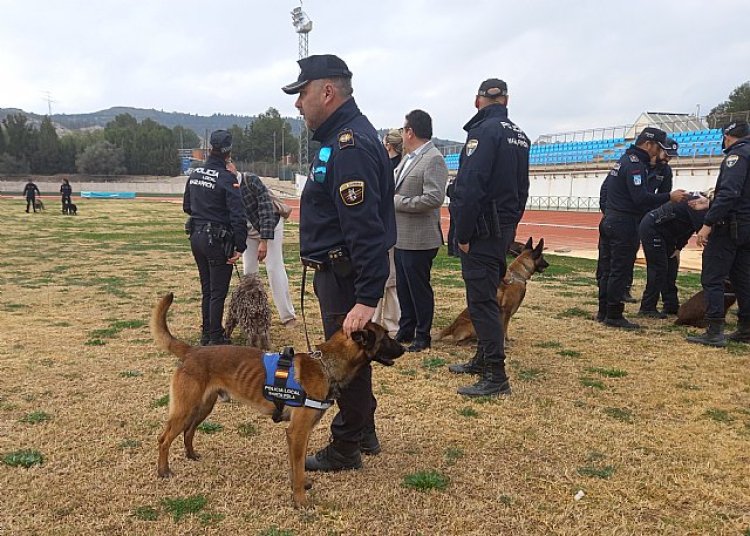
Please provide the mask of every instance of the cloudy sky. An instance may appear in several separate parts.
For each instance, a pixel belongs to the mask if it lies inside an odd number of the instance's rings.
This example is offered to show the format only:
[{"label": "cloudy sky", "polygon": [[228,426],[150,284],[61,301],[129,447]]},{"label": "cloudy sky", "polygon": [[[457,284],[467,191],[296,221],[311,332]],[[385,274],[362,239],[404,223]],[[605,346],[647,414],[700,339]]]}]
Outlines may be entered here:
[{"label": "cloudy sky", "polygon": [[[464,140],[462,126],[474,112],[473,97],[481,80],[490,77],[501,77],[509,84],[511,116],[534,140],[539,134],[629,124],[643,111],[705,113],[728,96],[732,89],[750,79],[750,33],[745,29],[750,18],[750,0],[677,0],[612,2],[604,0],[476,0],[467,2],[441,0],[363,1],[305,0],[303,8],[315,24],[309,38],[310,53],[338,53],[354,73],[355,96],[361,108],[378,129],[402,125],[404,113],[419,107],[432,114],[436,137]],[[37,113],[47,113],[46,93],[51,94],[53,113],[86,113],[114,106],[129,106],[208,115],[215,113],[254,115],[274,106],[284,115],[296,115],[292,99],[278,89],[297,77],[298,37],[291,24],[290,10],[300,4],[298,0],[225,0],[221,3],[178,0],[0,0],[0,107],[14,107]]]}]

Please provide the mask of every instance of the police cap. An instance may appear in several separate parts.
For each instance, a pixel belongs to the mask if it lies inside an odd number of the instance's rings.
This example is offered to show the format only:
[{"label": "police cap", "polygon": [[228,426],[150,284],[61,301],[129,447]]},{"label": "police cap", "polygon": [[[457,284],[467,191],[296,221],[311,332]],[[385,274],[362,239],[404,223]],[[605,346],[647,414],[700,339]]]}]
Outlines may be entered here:
[{"label": "police cap", "polygon": [[659,144],[659,146],[666,150],[668,149],[672,149],[672,145],[668,143],[666,132],[658,128],[652,127],[645,127],[638,136],[635,143],[637,145],[649,141],[655,142]]},{"label": "police cap", "polygon": [[670,156],[670,157],[674,157],[678,156],[678,143],[673,139],[668,137],[666,140],[668,146],[665,150],[666,154]]},{"label": "police cap", "polygon": [[750,135],[750,124],[746,121],[734,121],[727,124],[723,127],[722,131],[724,135],[728,135],[737,138],[741,138]]},{"label": "police cap", "polygon": [[507,83],[497,78],[490,78],[481,83],[477,95],[482,97],[495,98],[508,95]]},{"label": "police cap", "polygon": [[211,133],[210,140],[210,145],[212,150],[221,152],[222,153],[227,153],[231,151],[232,147],[232,136],[230,132],[226,130],[216,130]]},{"label": "police cap", "polygon": [[300,71],[297,81],[282,87],[283,91],[289,95],[299,93],[304,86],[311,81],[320,79],[340,77],[351,78],[352,74],[343,60],[335,55],[327,54],[323,55],[314,55],[298,60]]}]

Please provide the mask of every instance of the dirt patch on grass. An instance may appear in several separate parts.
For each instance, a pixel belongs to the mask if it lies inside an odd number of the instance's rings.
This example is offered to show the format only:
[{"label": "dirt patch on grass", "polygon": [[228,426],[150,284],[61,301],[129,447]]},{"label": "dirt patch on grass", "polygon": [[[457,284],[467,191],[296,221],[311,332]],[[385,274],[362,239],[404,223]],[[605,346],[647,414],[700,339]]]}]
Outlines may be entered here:
[{"label": "dirt patch on grass", "polygon": [[[172,454],[173,480],[156,479],[156,439],[165,419],[168,384],[176,359],[154,349],[147,326],[151,306],[162,292],[176,292],[169,324],[176,336],[195,343],[199,335],[199,286],[178,205],[139,201],[81,200],[79,217],[64,217],[53,212],[25,215],[21,201],[0,200],[5,219],[0,242],[0,306],[4,325],[0,337],[0,485],[4,491],[0,519],[0,534],[98,535],[103,534],[425,534],[745,534],[750,525],[750,348],[740,345],[724,350],[702,348],[684,343],[685,330],[658,320],[643,320],[644,331],[631,333],[607,329],[587,318],[595,311],[594,263],[549,255],[550,271],[531,280],[525,303],[512,321],[508,368],[515,393],[507,399],[465,400],[454,391],[468,379],[449,374],[444,364],[467,360],[474,349],[440,342],[429,353],[406,355],[391,369],[374,364],[374,389],[379,402],[377,419],[383,454],[365,459],[364,470],[314,476],[313,509],[299,513],[291,508],[284,428],[238,404],[220,404],[195,439],[201,462],[186,461],[178,439]],[[446,325],[465,306],[458,262],[441,252],[436,262],[436,329]],[[289,224],[285,254],[297,304],[301,279],[295,225]],[[305,348],[302,329],[285,330],[274,317],[272,344]],[[314,341],[322,336],[316,302],[308,285],[307,312]],[[333,412],[328,412],[311,439],[310,451],[325,445]],[[695,289],[695,279],[685,279],[683,298]],[[637,271],[635,293],[643,288],[643,272]]]}]

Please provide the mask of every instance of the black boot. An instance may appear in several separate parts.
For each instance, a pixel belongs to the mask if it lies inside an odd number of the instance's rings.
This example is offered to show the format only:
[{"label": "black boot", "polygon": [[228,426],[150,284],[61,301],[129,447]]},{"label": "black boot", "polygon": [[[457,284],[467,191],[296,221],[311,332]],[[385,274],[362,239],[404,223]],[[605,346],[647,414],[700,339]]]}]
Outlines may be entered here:
[{"label": "black boot", "polygon": [[622,314],[624,307],[623,303],[614,306],[610,305],[607,306],[607,316],[604,321],[604,324],[608,326],[629,330],[641,329],[639,325],[631,322],[624,318]]},{"label": "black boot", "polygon": [[511,389],[509,381],[506,374],[503,362],[498,363],[487,363],[478,382],[472,385],[460,387],[457,391],[459,394],[470,397],[476,397],[506,395],[511,395]]},{"label": "black boot", "polygon": [[206,346],[209,344],[210,340],[210,336],[208,332],[202,332],[202,334],[200,340],[200,345],[202,346]]},{"label": "black boot", "polygon": [[688,342],[701,344],[716,347],[726,347],[727,343],[727,339],[723,333],[725,321],[722,319],[708,319],[708,327],[706,331],[703,335],[690,336],[686,337]]},{"label": "black boot", "polygon": [[637,303],[637,300],[632,296],[631,291],[631,287],[627,287],[624,294],[622,298],[622,301],[626,303]]},{"label": "black boot", "polygon": [[750,319],[739,319],[738,322],[736,331],[726,336],[727,339],[732,341],[739,342],[750,343]]},{"label": "black boot", "polygon": [[484,367],[484,353],[482,348],[478,346],[474,356],[466,363],[454,364],[448,366],[448,370],[452,373],[457,374],[481,374]]},{"label": "black boot", "polygon": [[381,452],[381,448],[375,429],[363,431],[362,438],[360,442],[359,448],[361,453],[367,455],[377,455]]},{"label": "black boot", "polygon": [[305,457],[305,470],[310,471],[317,471],[328,472],[344,470],[359,469],[362,467],[361,456],[356,444],[352,445],[346,444],[335,440],[324,448],[313,455]]}]

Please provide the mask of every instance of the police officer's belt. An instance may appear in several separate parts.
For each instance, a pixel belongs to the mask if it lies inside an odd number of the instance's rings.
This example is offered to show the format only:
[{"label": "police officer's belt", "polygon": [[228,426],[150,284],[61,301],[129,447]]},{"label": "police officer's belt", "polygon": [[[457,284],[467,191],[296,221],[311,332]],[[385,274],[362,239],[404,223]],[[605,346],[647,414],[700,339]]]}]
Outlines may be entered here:
[{"label": "police officer's belt", "polygon": [[272,417],[275,422],[280,422],[284,406],[299,407],[303,406],[324,411],[333,405],[333,400],[319,400],[308,397],[301,386],[295,378],[294,351],[292,347],[285,347],[281,353],[265,353],[262,358],[265,371],[264,397],[275,404],[276,408]]}]

